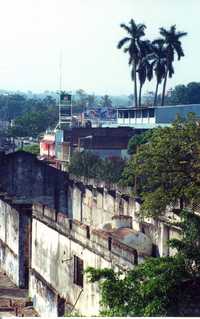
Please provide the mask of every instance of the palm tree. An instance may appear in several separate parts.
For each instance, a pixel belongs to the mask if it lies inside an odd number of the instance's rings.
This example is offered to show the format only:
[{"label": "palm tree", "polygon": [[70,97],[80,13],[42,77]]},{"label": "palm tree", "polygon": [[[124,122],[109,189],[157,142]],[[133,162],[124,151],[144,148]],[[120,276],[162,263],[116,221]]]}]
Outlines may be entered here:
[{"label": "palm tree", "polygon": [[162,39],[157,39],[152,42],[152,54],[149,55],[148,58],[150,62],[151,67],[155,73],[156,77],[156,89],[154,99],[154,105],[157,105],[158,88],[165,76],[166,72],[167,64],[166,55],[166,51],[164,45],[164,40]]},{"label": "palm tree", "polygon": [[119,25],[128,32],[128,36],[124,38],[120,41],[119,42],[117,47],[120,49],[121,48],[126,44],[128,44],[128,45],[124,50],[125,53],[129,52],[129,64],[132,68],[131,73],[131,77],[134,82],[134,92],[135,102],[135,106],[136,108],[138,104],[137,97],[137,76],[136,72],[137,68],[140,58],[140,45],[141,39],[145,34],[145,30],[146,26],[143,24],[136,24],[134,20],[132,19],[131,19],[128,26],[124,24]]},{"label": "palm tree", "polygon": [[165,92],[166,90],[167,76],[172,77],[172,76],[174,72],[173,65],[175,52],[177,55],[179,61],[184,55],[184,53],[181,44],[180,38],[188,34],[185,32],[177,32],[176,29],[176,25],[172,25],[169,30],[163,29],[165,28],[160,28],[160,33],[162,37],[163,37],[165,42],[166,56],[166,69],[163,87],[162,98],[162,103],[160,104],[164,105]]},{"label": "palm tree", "polygon": [[149,56],[152,50],[152,48],[151,44],[149,40],[143,40],[145,41],[140,41],[140,58],[137,70],[138,74],[139,81],[140,85],[139,92],[139,101],[138,105],[141,106],[141,100],[142,88],[147,78],[148,78],[149,82],[152,79],[153,75],[152,67],[150,63],[149,62],[148,56]]}]

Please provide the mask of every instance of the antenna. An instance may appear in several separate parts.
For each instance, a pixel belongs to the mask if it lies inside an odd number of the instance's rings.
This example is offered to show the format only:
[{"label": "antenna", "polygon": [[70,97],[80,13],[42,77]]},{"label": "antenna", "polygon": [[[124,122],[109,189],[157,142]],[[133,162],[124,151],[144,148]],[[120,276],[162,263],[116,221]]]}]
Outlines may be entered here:
[{"label": "antenna", "polygon": [[60,94],[62,90],[62,50],[60,49],[59,64],[59,80],[60,84],[59,82],[60,88],[59,87],[60,90]]},{"label": "antenna", "polygon": [[67,92],[63,90],[63,60],[62,51],[60,48],[59,61],[59,121],[57,125],[57,127],[61,128],[62,124],[66,124],[69,126],[73,125],[72,124],[72,94]]}]

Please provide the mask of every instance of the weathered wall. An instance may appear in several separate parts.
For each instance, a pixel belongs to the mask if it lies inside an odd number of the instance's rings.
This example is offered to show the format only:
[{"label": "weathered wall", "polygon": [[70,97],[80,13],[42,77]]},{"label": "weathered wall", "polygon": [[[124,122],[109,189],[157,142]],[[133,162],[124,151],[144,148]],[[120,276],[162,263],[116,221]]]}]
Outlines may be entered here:
[{"label": "weathered wall", "polygon": [[114,190],[109,190],[103,187],[94,187],[91,185],[86,185],[79,183],[74,183],[72,189],[71,193],[72,209],[72,217],[89,225],[98,226],[102,224],[111,220],[113,215],[128,215],[132,217],[137,224],[135,214],[137,210],[137,203],[130,197],[126,195],[126,196]]},{"label": "weathered wall", "polygon": [[18,205],[14,204],[11,198],[9,200],[1,196],[0,203],[0,266],[17,286],[24,288],[28,287],[29,266],[30,260],[30,247],[31,225],[31,221],[30,217],[31,213],[30,205]]},{"label": "weathered wall", "polygon": [[177,226],[170,225],[164,220],[156,220],[152,218],[146,219],[146,223],[144,221],[140,223],[140,230],[144,232],[151,239],[154,246],[153,256],[164,256],[173,255],[175,251],[174,250],[169,248],[168,241],[169,240],[173,238],[180,238],[180,230]]},{"label": "weathered wall", "polygon": [[158,220],[151,218],[146,218],[143,222],[137,217],[140,209],[140,204],[133,197],[130,193],[116,188],[115,185],[111,185],[110,189],[104,185],[95,184],[95,181],[91,180],[84,180],[86,181],[73,182],[71,186],[71,190],[70,194],[71,198],[72,206],[71,216],[76,219],[88,225],[92,225],[94,227],[98,227],[103,224],[111,221],[114,215],[127,215],[132,217],[133,221],[133,229],[143,231],[146,235],[150,237],[154,245],[154,250],[153,254],[157,256],[164,256],[175,253],[168,246],[167,241],[171,238],[175,238],[180,237],[179,229],[171,225],[169,226],[166,220]]},{"label": "weathered wall", "polygon": [[132,267],[135,261],[135,250],[125,245],[113,240],[111,250],[108,249],[108,235],[102,231],[92,230],[86,226],[75,220],[71,221],[62,214],[58,214],[56,222],[54,212],[40,205],[34,205],[32,227],[32,258],[30,284],[30,294],[34,301],[34,305],[38,311],[42,316],[57,316],[56,312],[58,307],[58,296],[63,297],[70,308],[77,302],[75,309],[84,315],[97,315],[99,312],[99,292],[97,284],[90,284],[84,274],[83,292],[81,287],[73,283],[74,261],[74,255],[83,260],[84,270],[90,266],[97,268],[112,267],[112,265],[122,268]]},{"label": "weathered wall", "polygon": [[33,154],[21,151],[18,151],[1,157],[0,174],[0,183],[2,189],[12,195],[22,199],[25,202],[31,202],[38,201],[56,209],[57,211],[67,212],[67,199],[68,199],[66,183],[67,183],[67,174],[48,165],[37,159]]},{"label": "weathered wall", "polygon": [[19,285],[19,216],[18,212],[14,209],[7,203],[0,200],[0,265],[3,270],[5,270],[8,275],[13,281],[17,285]]}]

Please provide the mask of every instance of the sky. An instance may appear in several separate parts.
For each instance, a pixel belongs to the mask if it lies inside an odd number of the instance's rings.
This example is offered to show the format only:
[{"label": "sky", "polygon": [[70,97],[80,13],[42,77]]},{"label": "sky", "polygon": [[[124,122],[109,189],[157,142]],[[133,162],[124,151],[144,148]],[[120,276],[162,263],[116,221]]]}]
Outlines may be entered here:
[{"label": "sky", "polygon": [[[178,84],[186,84],[192,81],[200,81],[199,55],[200,41],[200,20],[199,16],[200,10],[200,0],[16,0],[0,0],[0,89],[40,92],[45,90],[54,91],[60,89],[60,64],[62,71],[62,90],[71,90],[82,89],[90,93],[116,95],[129,94],[133,93],[133,83],[130,77],[130,70],[128,66],[128,57],[123,51],[116,48],[118,41],[126,35],[125,31],[120,27],[121,22],[127,24],[132,17],[137,23],[146,23],[146,37],[152,39],[159,37],[159,27],[167,28],[176,23],[177,30],[189,32],[187,36],[182,41],[185,57],[175,64],[175,73],[173,77],[168,83],[168,89]],[[145,85],[144,91],[154,90],[155,86],[154,82]]]}]

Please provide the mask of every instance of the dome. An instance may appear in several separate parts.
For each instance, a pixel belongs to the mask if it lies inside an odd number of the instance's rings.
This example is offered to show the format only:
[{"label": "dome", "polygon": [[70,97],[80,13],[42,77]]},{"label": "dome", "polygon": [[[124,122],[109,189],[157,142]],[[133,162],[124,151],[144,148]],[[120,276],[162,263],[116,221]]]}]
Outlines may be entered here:
[{"label": "dome", "polygon": [[121,229],[113,230],[112,234],[114,238],[115,237],[120,241],[128,246],[133,248],[137,250],[139,255],[142,255],[151,256],[152,252],[152,242],[150,238],[145,234],[139,231],[136,231],[132,229],[128,228],[119,228]]}]

